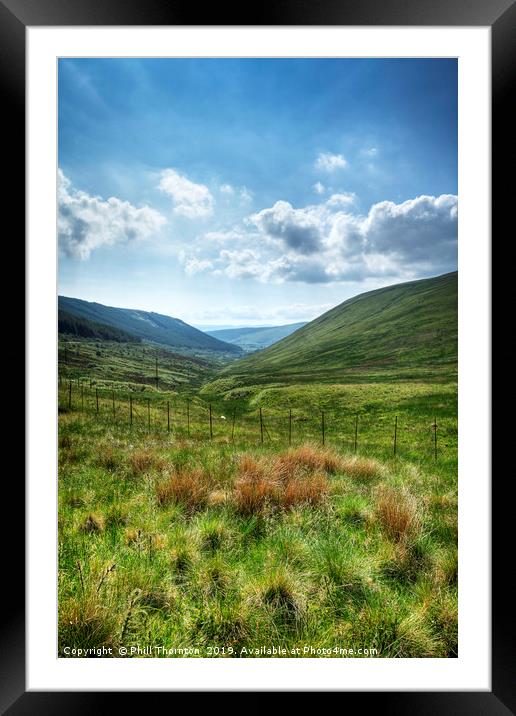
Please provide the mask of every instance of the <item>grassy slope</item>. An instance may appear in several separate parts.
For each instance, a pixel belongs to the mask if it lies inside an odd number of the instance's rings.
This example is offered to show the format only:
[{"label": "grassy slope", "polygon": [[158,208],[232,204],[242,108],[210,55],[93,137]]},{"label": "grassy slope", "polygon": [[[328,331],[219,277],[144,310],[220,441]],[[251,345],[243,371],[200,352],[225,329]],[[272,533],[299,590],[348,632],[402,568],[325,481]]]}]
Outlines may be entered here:
[{"label": "grassy slope", "polygon": [[152,312],[112,307],[68,297],[59,296],[59,308],[71,314],[93,321],[117,327],[145,340],[170,346],[178,350],[185,349],[196,349],[230,353],[234,354],[241,352],[239,347],[219,340],[202,332],[179,319]]},{"label": "grassy slope", "polygon": [[306,324],[304,322],[279,326],[261,327],[246,327],[242,328],[207,331],[208,334],[218,339],[238,345],[245,350],[258,350],[269,346],[294,332]]},{"label": "grassy slope", "polygon": [[[185,356],[172,351],[165,346],[150,346],[146,344],[125,343],[76,338],[72,339],[68,336],[60,336],[59,349],[59,375],[66,381],[70,379],[89,385],[90,382],[98,388],[113,389],[124,394],[133,391],[148,391],[155,392],[156,358],[158,359],[158,383],[160,391],[175,391],[184,387],[189,390],[199,386],[211,376],[215,375],[217,364],[213,359],[209,360],[194,356]],[[207,351],[208,356],[214,356]]]},{"label": "grassy slope", "polygon": [[59,310],[58,317],[58,330],[60,334],[66,334],[75,338],[87,338],[99,340],[122,342],[140,342],[141,339],[128,332],[116,327],[92,321],[81,317],[75,316],[63,310]]},{"label": "grassy slope", "polygon": [[403,377],[414,377],[421,373],[428,377],[432,373],[455,374],[457,358],[457,272],[433,278],[401,284],[362,294],[341,304],[269,348],[238,361],[224,369],[223,375],[240,377],[242,383],[334,381],[367,375],[376,379],[383,375],[390,379],[396,371]]}]

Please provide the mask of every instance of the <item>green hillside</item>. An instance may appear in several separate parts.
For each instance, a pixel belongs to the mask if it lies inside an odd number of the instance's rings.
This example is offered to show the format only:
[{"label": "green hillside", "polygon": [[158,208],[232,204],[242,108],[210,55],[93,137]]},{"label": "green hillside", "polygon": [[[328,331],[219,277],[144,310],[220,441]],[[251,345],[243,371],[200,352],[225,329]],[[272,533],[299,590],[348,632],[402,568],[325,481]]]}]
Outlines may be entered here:
[{"label": "green hillside", "polygon": [[58,330],[60,334],[64,334],[76,337],[89,338],[106,341],[125,342],[141,342],[141,339],[128,332],[118,328],[104,324],[88,320],[88,319],[73,315],[63,310],[59,310],[58,315]]},{"label": "green hillside", "polygon": [[113,307],[74,298],[59,296],[59,309],[69,314],[91,321],[108,325],[127,332],[144,340],[172,347],[176,350],[197,351],[207,351],[237,354],[241,352],[240,348],[234,344],[226,343],[202,332],[179,319],[153,312]]},{"label": "green hillside", "polygon": [[233,363],[222,371],[221,376],[233,377],[233,385],[239,385],[277,382],[288,383],[349,380],[360,380],[361,376],[376,380],[398,377],[408,379],[421,376],[448,375],[456,372],[457,350],[457,271],[442,276],[395,285],[362,294],[342,303],[272,346]]},{"label": "green hillside", "polygon": [[306,322],[276,326],[246,327],[208,331],[206,332],[210,335],[221,340],[238,345],[245,351],[253,351],[262,349],[267,347],[289,335],[306,324]]}]

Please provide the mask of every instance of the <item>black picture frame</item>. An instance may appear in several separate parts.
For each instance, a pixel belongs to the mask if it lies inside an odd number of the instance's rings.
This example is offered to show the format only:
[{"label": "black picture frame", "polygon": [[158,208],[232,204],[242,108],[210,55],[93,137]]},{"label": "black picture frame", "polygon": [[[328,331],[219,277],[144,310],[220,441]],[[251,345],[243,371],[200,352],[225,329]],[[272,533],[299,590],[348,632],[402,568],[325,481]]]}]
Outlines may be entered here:
[{"label": "black picture frame", "polygon": [[[514,166],[514,147],[511,140],[515,117],[510,104],[514,76],[516,47],[516,4],[514,0],[392,0],[320,0],[316,2],[285,0],[258,3],[236,13],[233,6],[209,5],[199,11],[191,2],[159,0],[0,0],[0,77],[5,139],[12,153],[4,201],[18,217],[25,216],[25,29],[32,26],[129,25],[294,25],[490,26],[492,35],[492,237],[509,225],[512,185],[505,177]],[[507,499],[503,480],[492,482],[492,690],[464,692],[346,692],[339,695],[341,707],[349,708],[353,699],[360,710],[379,708],[386,714],[469,714],[507,714],[516,711],[516,680],[514,676],[514,622],[510,622],[514,611],[514,596],[506,584],[508,549],[512,542],[512,502]],[[11,482],[10,505],[16,506],[17,536],[4,551],[3,572],[10,586],[2,590],[6,604],[1,612],[2,623],[0,661],[0,710],[13,716],[24,714],[80,714],[93,711],[104,714],[121,693],[25,692],[24,545],[21,526],[24,501],[24,485],[20,475]],[[147,693],[131,693],[131,711],[155,706],[154,696]],[[14,231],[17,249],[23,251],[21,220]]]}]

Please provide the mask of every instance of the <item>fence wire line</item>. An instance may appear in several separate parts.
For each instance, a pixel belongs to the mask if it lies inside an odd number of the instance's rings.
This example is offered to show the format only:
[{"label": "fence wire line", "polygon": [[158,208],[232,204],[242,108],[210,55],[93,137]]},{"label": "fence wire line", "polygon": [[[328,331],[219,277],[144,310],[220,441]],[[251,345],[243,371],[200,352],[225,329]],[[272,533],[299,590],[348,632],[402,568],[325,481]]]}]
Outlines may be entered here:
[{"label": "fence wire line", "polygon": [[[187,432],[190,437],[210,438],[210,406],[213,439],[231,437],[231,441],[251,434],[255,440],[270,444],[278,442],[289,444],[308,439],[342,444],[354,449],[365,451],[374,449],[385,451],[390,443],[395,455],[406,449],[437,453],[448,447],[447,441],[453,441],[458,436],[454,418],[443,416],[416,420],[414,416],[408,416],[401,411],[356,411],[332,408],[308,410],[285,407],[258,407],[248,411],[238,411],[235,406],[228,405],[228,415],[219,415],[210,403],[196,397],[186,397],[172,394],[152,398],[124,393],[117,394],[113,389],[87,388],[82,384],[73,385],[71,381],[60,385],[58,392],[58,406],[61,412],[67,410],[95,416],[99,419],[116,424],[117,428],[126,427],[133,430],[144,428],[148,431],[182,434]],[[358,429],[355,435],[358,417]]]}]

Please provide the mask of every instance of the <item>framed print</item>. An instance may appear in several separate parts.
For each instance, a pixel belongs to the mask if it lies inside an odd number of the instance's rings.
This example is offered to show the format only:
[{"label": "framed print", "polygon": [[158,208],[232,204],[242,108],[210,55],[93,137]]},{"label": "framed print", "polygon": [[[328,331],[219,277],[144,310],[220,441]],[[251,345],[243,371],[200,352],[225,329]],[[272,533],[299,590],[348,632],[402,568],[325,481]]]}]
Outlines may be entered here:
[{"label": "framed print", "polygon": [[510,152],[507,147],[515,10],[511,2],[469,7],[418,2],[402,10],[394,3],[252,10],[243,18],[207,12],[199,24],[187,9],[158,3],[92,5],[2,2],[2,76],[11,144],[26,156],[26,173],[15,167],[8,204],[26,215],[27,395],[26,564],[17,540],[10,547],[9,582],[26,588],[26,600],[14,586],[3,634],[3,706],[10,714],[98,709],[102,692],[192,691],[338,691],[398,713],[506,713],[515,706],[503,562],[509,522],[500,488],[491,480],[490,313],[491,233],[510,204],[501,174]]}]

